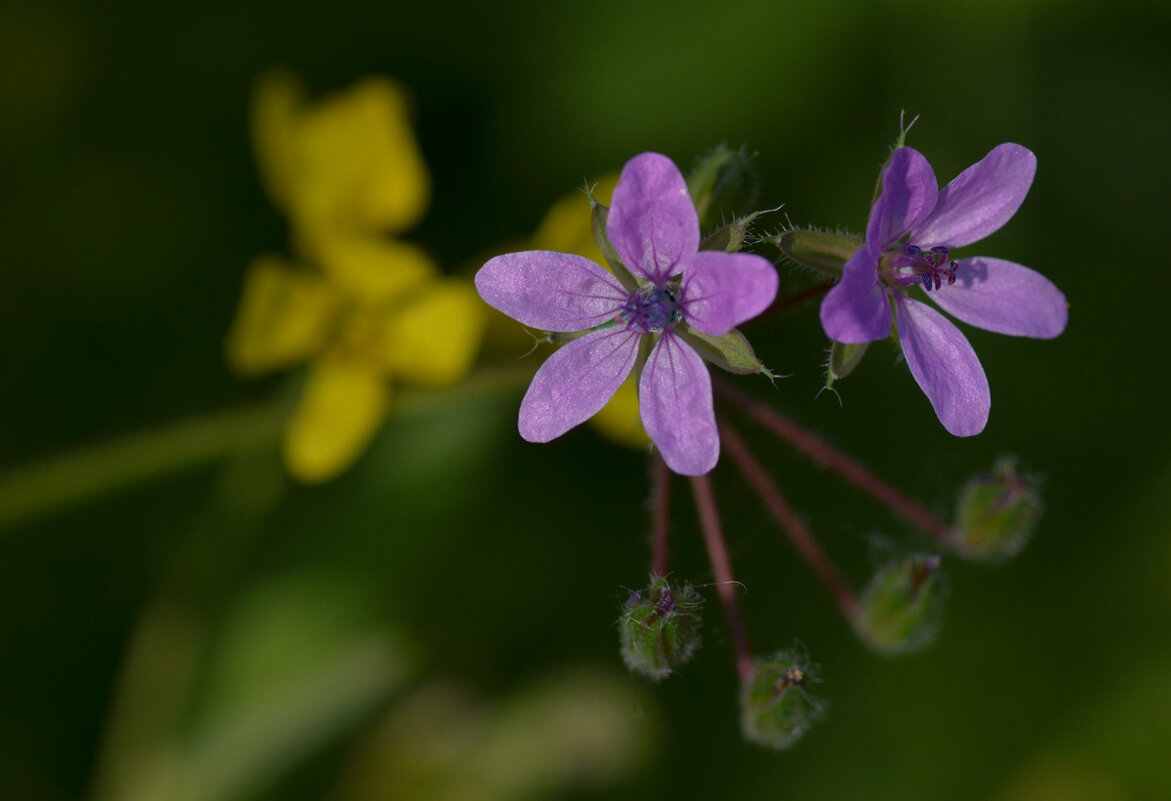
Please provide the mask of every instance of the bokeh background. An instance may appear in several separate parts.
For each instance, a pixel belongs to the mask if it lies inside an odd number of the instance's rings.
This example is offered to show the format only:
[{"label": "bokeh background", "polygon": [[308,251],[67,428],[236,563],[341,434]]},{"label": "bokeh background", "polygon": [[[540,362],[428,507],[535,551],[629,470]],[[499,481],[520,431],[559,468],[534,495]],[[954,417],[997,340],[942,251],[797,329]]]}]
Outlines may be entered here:
[{"label": "bokeh background", "polygon": [[[1045,477],[1046,515],[1032,545],[1016,559],[993,568],[951,561],[946,620],[931,649],[894,660],[867,651],[729,469],[714,473],[754,646],[762,653],[800,640],[820,665],[830,712],[792,751],[776,754],[742,743],[737,731],[735,674],[723,619],[710,595],[703,650],[684,672],[654,687],[622,671],[613,624],[619,600],[647,574],[646,458],[581,429],[540,448],[514,435],[519,386],[460,393],[403,407],[352,471],[319,488],[291,483],[264,447],[237,452],[220,444],[123,489],[5,518],[0,534],[0,784],[9,798],[466,798],[1139,799],[1171,796],[1171,476],[1165,394],[1171,116],[1168,5],[1142,2],[796,2],[512,4],[7,0],[0,8],[0,229],[1,479],[12,487],[29,465],[187,420],[235,420],[212,437],[266,441],[265,426],[231,416],[283,393],[297,376],[244,382],[225,369],[221,348],[250,259],[288,246],[286,222],[262,192],[249,144],[249,98],[255,77],[274,64],[294,69],[317,94],[374,74],[394,75],[412,90],[419,138],[435,182],[430,212],[407,237],[426,244],[450,273],[466,275],[502,242],[527,238],[556,198],[646,149],[662,151],[686,167],[720,141],[756,152],[764,207],[781,205],[794,223],[863,228],[873,185],[903,110],[922,115],[910,138],[945,181],[1002,141],[1022,142],[1039,156],[1037,180],[1021,212],[978,251],[1026,263],[1055,280],[1072,303],[1068,332],[1049,343],[968,331],[994,389],[991,423],[978,439],[950,439],[890,349],[878,347],[840,388],[845,405],[817,393],[824,345],[812,303],[748,328],[759,355],[787,380],[743,383],[944,514],[963,480],[1008,452]],[[783,445],[753,436],[770,468],[855,583],[863,581],[884,549],[915,547],[917,534]],[[674,504],[677,576],[711,580],[682,482]]]}]

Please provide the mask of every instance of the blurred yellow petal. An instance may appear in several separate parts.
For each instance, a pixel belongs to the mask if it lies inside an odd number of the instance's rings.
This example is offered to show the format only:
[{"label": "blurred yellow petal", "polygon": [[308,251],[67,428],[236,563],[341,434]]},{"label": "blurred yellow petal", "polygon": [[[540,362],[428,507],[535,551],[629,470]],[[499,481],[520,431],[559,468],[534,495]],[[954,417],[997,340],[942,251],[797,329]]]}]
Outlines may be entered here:
[{"label": "blurred yellow petal", "polygon": [[294,266],[279,257],[263,256],[254,260],[247,271],[239,305],[225,343],[225,356],[230,367],[242,375],[253,375],[289,366],[305,360],[320,350],[338,308],[338,297],[323,277]]},{"label": "blurred yellow petal", "polygon": [[[531,245],[533,249],[557,251],[582,255],[604,266],[605,261],[592,236],[590,204],[584,191],[576,190],[559,199],[545,216],[533,237]],[[618,179],[618,173],[610,173],[598,180],[593,192],[598,202],[608,206]]]},{"label": "blurred yellow petal", "polygon": [[292,190],[295,180],[297,111],[303,100],[304,91],[296,77],[282,70],[273,70],[262,75],[254,86],[251,105],[251,127],[254,150],[262,182],[276,206],[286,211],[290,209]]},{"label": "blurred yellow petal", "polygon": [[341,290],[360,302],[368,304],[378,304],[393,300],[418,287],[438,272],[436,265],[424,250],[413,244],[386,239],[381,237],[321,232],[314,240],[312,248],[323,271]]},{"label": "blurred yellow petal", "polygon": [[640,450],[647,449],[650,441],[642,425],[640,417],[636,384],[633,374],[621,385],[614,396],[590,421],[604,436],[621,445]]},{"label": "blurred yellow petal", "polygon": [[430,178],[410,125],[407,95],[399,84],[383,77],[370,78],[305,108],[296,120],[291,200],[295,223],[371,231],[403,231],[421,219],[430,195]]},{"label": "blurred yellow petal", "polygon": [[467,373],[476,357],[483,335],[486,310],[471,285],[464,281],[448,279],[433,281],[386,321],[383,355],[386,366],[396,380],[424,387],[440,387],[455,383]]},{"label": "blurred yellow petal", "polygon": [[314,365],[298,407],[285,432],[284,452],[287,468],[293,477],[305,483],[320,483],[335,477],[354,463],[370,443],[386,416],[390,398],[389,387],[381,375],[362,363],[326,358]]}]

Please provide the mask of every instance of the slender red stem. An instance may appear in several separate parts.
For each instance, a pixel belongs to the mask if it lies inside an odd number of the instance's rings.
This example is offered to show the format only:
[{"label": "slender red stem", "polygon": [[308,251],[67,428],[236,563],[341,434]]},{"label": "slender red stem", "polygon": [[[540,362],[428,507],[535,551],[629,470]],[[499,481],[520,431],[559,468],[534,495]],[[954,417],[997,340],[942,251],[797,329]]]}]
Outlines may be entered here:
[{"label": "slender red stem", "polygon": [[951,526],[918,503],[881,479],[858,462],[783,416],[772,407],[754,399],[723,381],[713,382],[721,394],[774,434],[808,455],[889,508],[893,513],[929,533],[944,543],[954,543],[955,534]]},{"label": "slender red stem", "polygon": [[858,613],[859,602],[849,583],[767,473],[755,459],[738,433],[725,423],[720,423],[720,435],[723,448],[759,496],[778,525],[834,598],[847,621],[853,621]]},{"label": "slender red stem", "polygon": [[750,680],[753,673],[753,661],[741,612],[733,572],[714,497],[708,476],[692,476],[691,483],[706,547],[717,584],[717,590],[727,618],[733,641],[738,675],[743,683]]},{"label": "slender red stem", "polygon": [[656,451],[652,457],[651,470],[652,499],[653,507],[652,530],[652,572],[654,576],[666,576],[668,564],[669,513],[670,491],[670,472],[661,455]]}]

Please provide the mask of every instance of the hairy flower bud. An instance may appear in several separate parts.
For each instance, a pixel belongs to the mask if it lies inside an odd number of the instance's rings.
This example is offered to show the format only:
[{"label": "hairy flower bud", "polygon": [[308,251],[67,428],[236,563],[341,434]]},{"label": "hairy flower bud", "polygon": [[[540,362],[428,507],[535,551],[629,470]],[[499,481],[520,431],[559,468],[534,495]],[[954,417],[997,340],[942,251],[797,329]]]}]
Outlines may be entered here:
[{"label": "hairy flower bud", "polygon": [[841,278],[845,263],[865,244],[854,236],[811,229],[791,229],[776,236],[771,240],[788,260],[816,271],[831,278]]},{"label": "hairy flower bud", "polygon": [[955,550],[963,556],[986,561],[997,561],[1014,555],[1022,549],[1030,537],[1043,511],[1043,503],[1037,488],[1037,480],[1023,475],[1018,471],[1014,458],[1002,458],[994,466],[990,473],[977,476],[969,480],[960,493],[957,513]]},{"label": "hairy flower bud", "polygon": [[751,677],[741,684],[741,725],[743,736],[749,741],[779,750],[789,747],[800,738],[813,722],[820,717],[824,709],[824,702],[807,691],[810,684],[818,683],[817,666],[810,661],[803,648],[799,646],[779,651],[768,658],[756,658]]},{"label": "hairy flower bud", "polygon": [[702,597],[689,583],[673,588],[665,577],[652,576],[648,587],[633,592],[623,605],[618,623],[622,657],[629,669],[658,682],[690,659],[699,645],[700,616],[697,612],[702,605]]},{"label": "hairy flower bud", "polygon": [[689,191],[695,205],[702,231],[708,231],[724,220],[744,212],[755,204],[758,192],[757,183],[752,165],[752,157],[743,146],[735,151],[721,144],[706,154],[688,176]]},{"label": "hairy flower bud", "polygon": [[920,554],[886,565],[875,574],[861,595],[859,613],[854,622],[858,635],[877,651],[891,655],[911,651],[927,645],[935,635],[941,614],[944,591],[939,556]]}]

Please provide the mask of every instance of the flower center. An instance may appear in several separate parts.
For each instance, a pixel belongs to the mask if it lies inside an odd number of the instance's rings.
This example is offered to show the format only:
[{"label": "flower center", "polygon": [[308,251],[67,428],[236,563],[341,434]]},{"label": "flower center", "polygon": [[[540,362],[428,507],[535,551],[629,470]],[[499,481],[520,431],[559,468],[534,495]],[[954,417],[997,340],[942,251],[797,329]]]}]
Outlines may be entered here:
[{"label": "flower center", "polygon": [[935,246],[926,251],[915,245],[909,244],[899,251],[889,251],[883,256],[881,268],[882,276],[887,283],[896,286],[902,286],[917,282],[921,283],[925,291],[939,290],[943,284],[944,278],[948,286],[955,285],[958,262],[948,259],[949,248],[945,246]]},{"label": "flower center", "polygon": [[678,322],[683,317],[678,302],[678,288],[669,284],[662,287],[647,287],[630,293],[627,299],[615,317],[616,322],[625,326],[627,330],[636,330],[643,335],[658,332]]}]

